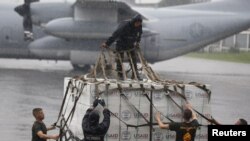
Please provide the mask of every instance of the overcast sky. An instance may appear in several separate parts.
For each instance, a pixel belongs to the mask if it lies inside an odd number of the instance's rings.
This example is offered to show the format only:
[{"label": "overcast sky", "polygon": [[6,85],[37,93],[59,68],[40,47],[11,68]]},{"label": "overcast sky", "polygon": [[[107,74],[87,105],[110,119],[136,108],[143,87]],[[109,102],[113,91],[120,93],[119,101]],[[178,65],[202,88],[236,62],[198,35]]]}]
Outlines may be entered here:
[{"label": "overcast sky", "polygon": [[[160,1],[161,0],[136,0],[136,2],[152,3],[156,3]],[[73,2],[77,0],[39,0],[42,2],[56,2],[60,1],[58,2],[63,1],[68,1]],[[11,1],[12,2],[21,3],[25,0],[0,0],[1,1],[10,2]]]},{"label": "overcast sky", "polygon": [[[64,2],[65,1],[74,2],[77,0],[39,0],[42,2]],[[151,3],[156,3],[162,0],[136,0],[136,2]],[[23,3],[24,0],[0,0],[0,2],[12,2],[19,3]],[[218,0],[211,0],[214,1],[220,1]]]}]

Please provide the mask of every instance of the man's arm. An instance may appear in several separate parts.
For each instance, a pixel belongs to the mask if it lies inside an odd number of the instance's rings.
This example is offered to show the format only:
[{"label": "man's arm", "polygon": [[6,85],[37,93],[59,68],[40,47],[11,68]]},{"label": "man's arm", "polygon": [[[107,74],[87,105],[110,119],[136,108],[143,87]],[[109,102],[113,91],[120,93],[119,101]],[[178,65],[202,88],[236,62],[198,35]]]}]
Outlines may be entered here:
[{"label": "man's arm", "polygon": [[161,121],[160,117],[160,115],[161,117],[160,112],[157,112],[156,116],[155,117],[158,124],[160,128],[165,129],[169,129],[169,124],[165,124]]},{"label": "man's arm", "polygon": [[105,41],[106,46],[110,46],[123,32],[126,25],[127,24],[123,23],[119,25],[117,29],[113,32],[112,36],[108,38],[106,42]]},{"label": "man's arm", "polygon": [[83,125],[87,124],[85,123],[89,121],[87,120],[91,111],[93,111],[93,108],[89,108],[89,110],[88,108],[82,120],[82,126],[83,128]]},{"label": "man's arm", "polygon": [[40,138],[45,139],[52,139],[57,140],[59,137],[59,135],[47,135],[42,132],[43,131],[38,131],[37,134]]},{"label": "man's arm", "polygon": [[109,110],[105,108],[103,111],[104,118],[102,123],[98,125],[100,126],[99,127],[100,131],[103,131],[103,134],[107,132],[109,128],[110,124],[110,111]]},{"label": "man's arm", "polygon": [[57,128],[53,125],[49,127],[47,127],[47,131],[51,130],[55,130],[53,129]]},{"label": "man's arm", "polygon": [[139,44],[141,40],[141,36],[143,32],[142,29],[142,27],[141,27],[136,39],[136,43]]}]

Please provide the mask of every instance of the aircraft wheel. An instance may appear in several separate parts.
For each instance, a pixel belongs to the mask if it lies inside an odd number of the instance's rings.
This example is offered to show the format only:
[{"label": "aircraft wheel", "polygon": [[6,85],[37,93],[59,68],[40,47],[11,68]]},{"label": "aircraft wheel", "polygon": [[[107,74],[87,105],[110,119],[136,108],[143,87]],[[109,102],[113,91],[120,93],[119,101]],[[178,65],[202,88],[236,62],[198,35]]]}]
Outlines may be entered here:
[{"label": "aircraft wheel", "polygon": [[75,70],[88,71],[91,69],[91,65],[88,64],[86,65],[72,64],[72,65],[74,69]]}]

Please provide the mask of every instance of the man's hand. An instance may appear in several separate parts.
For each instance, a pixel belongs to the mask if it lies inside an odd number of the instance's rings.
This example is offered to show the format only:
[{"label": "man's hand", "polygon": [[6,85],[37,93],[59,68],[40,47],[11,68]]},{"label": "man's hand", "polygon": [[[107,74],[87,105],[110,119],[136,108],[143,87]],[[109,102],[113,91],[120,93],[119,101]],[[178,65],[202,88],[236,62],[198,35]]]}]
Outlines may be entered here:
[{"label": "man's hand", "polygon": [[52,124],[51,126],[47,127],[48,132],[49,130],[53,130],[56,129],[56,123]]},{"label": "man's hand", "polygon": [[191,111],[192,107],[192,106],[188,101],[184,106],[185,109],[190,109]]},{"label": "man's hand", "polygon": [[93,103],[93,107],[95,107],[99,104],[98,103],[102,105],[104,108],[105,106],[105,101],[104,100],[100,98],[96,98]]},{"label": "man's hand", "polygon": [[107,44],[105,43],[106,42],[102,43],[101,47],[104,48],[108,48]]},{"label": "man's hand", "polygon": [[138,42],[135,42],[134,45],[134,47],[139,48],[140,46]]},{"label": "man's hand", "polygon": [[102,99],[100,99],[99,102],[104,108],[106,105],[104,100]]},{"label": "man's hand", "polygon": [[54,139],[55,140],[59,139],[60,136],[58,135],[51,135],[50,139]]},{"label": "man's hand", "polygon": [[37,134],[40,138],[45,139],[52,139],[56,140],[61,136],[59,134],[55,135],[49,135],[45,134],[41,131],[38,131]]},{"label": "man's hand", "polygon": [[53,125],[52,125],[46,130],[54,130],[56,127]]}]

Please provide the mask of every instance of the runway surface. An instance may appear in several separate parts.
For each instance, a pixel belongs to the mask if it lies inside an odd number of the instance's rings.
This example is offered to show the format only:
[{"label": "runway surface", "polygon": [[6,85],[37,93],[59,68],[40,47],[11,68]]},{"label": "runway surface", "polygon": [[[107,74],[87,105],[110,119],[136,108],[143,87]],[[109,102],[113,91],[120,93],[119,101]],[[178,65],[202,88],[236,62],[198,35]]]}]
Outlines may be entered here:
[{"label": "runway surface", "polygon": [[[0,108],[0,129],[3,129],[0,131],[1,141],[8,141],[17,140],[24,141],[31,140],[31,129],[34,119],[32,115],[32,109],[36,107],[43,107],[45,114],[45,123],[49,125],[56,121],[63,96],[63,81],[64,77],[73,76],[83,73],[81,72],[72,71],[72,68],[69,62],[60,62],[56,63],[52,61],[32,61],[22,60],[0,59],[0,87],[1,91]],[[226,124],[233,124],[239,117],[244,118],[250,123],[250,84],[250,65],[248,64],[232,63],[189,58],[187,57],[180,57],[171,60],[158,63],[153,65],[153,68],[160,73],[163,78],[188,82],[194,81],[207,84],[211,84],[212,88],[212,98],[211,103],[213,116],[219,121]],[[56,131],[48,133],[56,133]]]}]

